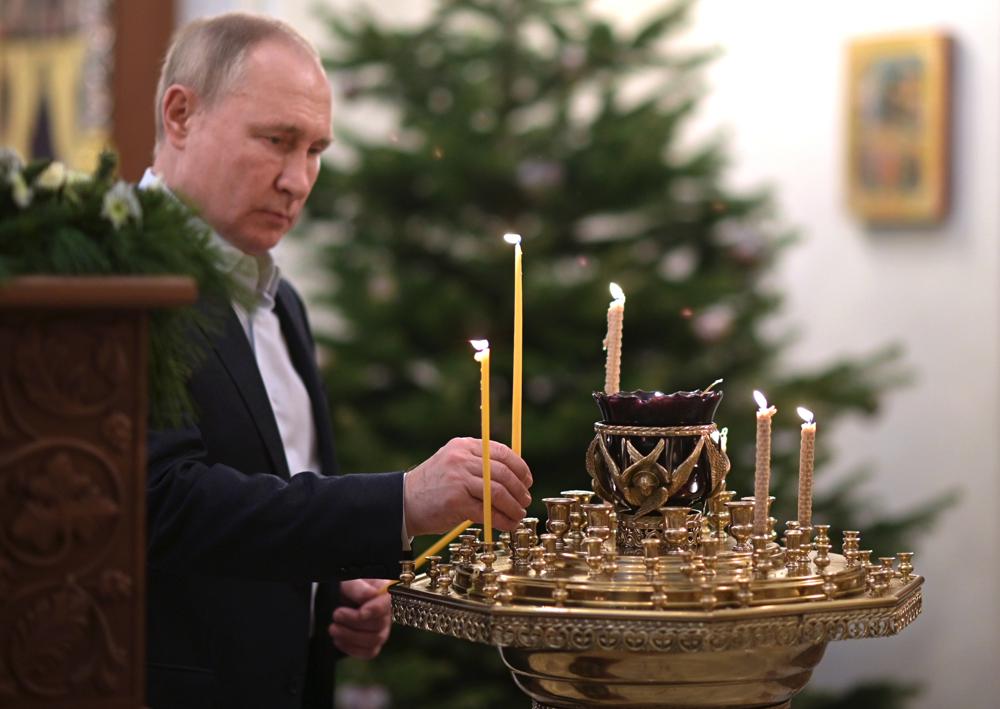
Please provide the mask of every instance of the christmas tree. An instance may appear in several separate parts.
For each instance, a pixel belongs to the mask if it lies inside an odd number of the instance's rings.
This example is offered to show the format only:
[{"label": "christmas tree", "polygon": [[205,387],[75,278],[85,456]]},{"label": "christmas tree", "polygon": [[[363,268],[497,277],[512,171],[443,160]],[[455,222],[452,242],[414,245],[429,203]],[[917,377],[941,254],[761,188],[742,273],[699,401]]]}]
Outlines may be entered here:
[{"label": "christmas tree", "polygon": [[[321,334],[338,451],[344,470],[355,472],[405,468],[425,458],[452,435],[478,436],[478,374],[468,339],[490,338],[493,352],[493,438],[509,442],[513,292],[511,248],[500,237],[510,231],[524,238],[524,456],[534,471],[534,500],[590,484],[582,464],[597,412],[590,395],[603,384],[602,341],[611,280],[627,292],[622,389],[692,390],[724,378],[719,424],[729,427],[730,489],[752,493],[754,418],[751,390],[762,389],[781,412],[775,423],[772,487],[778,520],[794,518],[798,444],[795,405],[806,404],[820,421],[817,469],[830,461],[826,432],[844,414],[874,415],[883,392],[902,381],[898,354],[891,347],[806,372],[786,370],[780,357],[789,340],[768,334],[764,325],[780,306],[780,296],[764,286],[764,278],[794,236],[780,226],[767,192],[737,193],[724,186],[725,144],[690,145],[682,137],[700,97],[699,70],[713,54],[672,47],[692,3],[672,3],[634,32],[621,31],[578,0],[449,0],[420,26],[388,27],[368,15],[327,17],[338,47],[327,63],[345,102],[376,102],[396,124],[377,139],[337,129],[347,158],[327,163],[309,203],[311,218],[325,222],[322,258],[329,285],[321,300],[337,315],[338,326]],[[443,707],[527,706],[493,649],[397,627],[381,657],[373,663],[342,663],[341,678],[386,685],[395,704]],[[837,530],[862,528],[866,546],[889,552],[901,549],[912,531],[926,527],[940,502],[870,524],[862,483],[867,471],[858,471],[816,499],[814,516]],[[834,697],[816,697],[814,707],[839,701]],[[529,512],[545,517],[538,502]]]}]

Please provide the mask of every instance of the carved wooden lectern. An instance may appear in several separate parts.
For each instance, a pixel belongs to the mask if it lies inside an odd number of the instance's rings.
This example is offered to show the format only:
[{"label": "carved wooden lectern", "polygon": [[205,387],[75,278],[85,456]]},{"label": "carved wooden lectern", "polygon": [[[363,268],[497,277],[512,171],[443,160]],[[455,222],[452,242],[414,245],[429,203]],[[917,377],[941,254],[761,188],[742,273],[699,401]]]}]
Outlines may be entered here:
[{"label": "carved wooden lectern", "polygon": [[136,709],[144,704],[145,619],[145,449],[147,402],[148,310],[191,303],[196,295],[194,282],[184,278],[86,278],[24,277],[0,285],[0,707],[67,709]]}]

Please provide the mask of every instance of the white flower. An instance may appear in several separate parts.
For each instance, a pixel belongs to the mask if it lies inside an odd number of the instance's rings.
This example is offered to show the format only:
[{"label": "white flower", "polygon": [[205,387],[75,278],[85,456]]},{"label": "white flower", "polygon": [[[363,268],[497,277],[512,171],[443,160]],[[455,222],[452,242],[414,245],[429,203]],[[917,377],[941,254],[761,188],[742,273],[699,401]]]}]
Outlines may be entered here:
[{"label": "white flower", "polygon": [[67,171],[65,166],[62,162],[53,161],[35,178],[35,186],[40,189],[51,191],[55,191],[61,188],[66,180]]},{"label": "white flower", "polygon": [[73,169],[69,169],[66,173],[65,181],[67,186],[73,187],[87,183],[91,180],[91,175],[85,172]]},{"label": "white flower", "polygon": [[117,230],[131,217],[137,221],[141,220],[141,207],[133,187],[124,181],[118,181],[104,196],[101,214],[111,222]]},{"label": "white flower", "polygon": [[11,187],[11,193],[14,203],[19,207],[23,209],[27,207],[32,201],[33,192],[32,192],[20,171],[14,171],[8,178],[8,182]]},{"label": "white flower", "polygon": [[10,174],[20,171],[23,167],[23,163],[18,152],[11,148],[0,146],[0,178],[3,178]]}]

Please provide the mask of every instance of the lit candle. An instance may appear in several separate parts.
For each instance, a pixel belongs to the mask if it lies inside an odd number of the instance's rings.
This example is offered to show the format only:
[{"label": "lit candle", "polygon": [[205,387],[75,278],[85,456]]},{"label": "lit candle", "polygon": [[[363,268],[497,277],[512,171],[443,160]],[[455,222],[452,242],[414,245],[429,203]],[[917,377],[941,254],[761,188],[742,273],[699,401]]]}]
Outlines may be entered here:
[{"label": "lit candle", "polygon": [[812,412],[800,406],[796,410],[804,422],[801,427],[797,517],[801,528],[811,527],[815,446],[816,426]]},{"label": "lit candle", "polygon": [[613,394],[620,391],[620,372],[623,320],[625,296],[620,286],[613,282],[608,286],[613,298],[610,304],[607,315],[607,335],[604,343],[606,351],[606,374],[604,390],[606,394]]},{"label": "lit candle", "polygon": [[514,269],[514,312],[513,355],[512,410],[512,424],[511,447],[516,454],[521,455],[522,412],[523,340],[523,303],[522,280],[522,258],[521,235],[509,233],[504,235],[504,241],[515,246]]},{"label": "lit candle", "polygon": [[472,340],[470,342],[476,351],[475,358],[480,364],[481,374],[481,428],[482,452],[483,506],[484,541],[487,550],[491,549],[492,541],[492,525],[490,459],[489,446],[490,442],[489,393],[489,375],[490,353],[488,340]]},{"label": "lit candle", "polygon": [[776,411],[775,407],[769,406],[765,397],[761,392],[754,390],[753,395],[759,408],[756,414],[756,446],[755,471],[753,534],[758,536],[767,534],[768,503],[771,454],[771,426],[772,418]]}]

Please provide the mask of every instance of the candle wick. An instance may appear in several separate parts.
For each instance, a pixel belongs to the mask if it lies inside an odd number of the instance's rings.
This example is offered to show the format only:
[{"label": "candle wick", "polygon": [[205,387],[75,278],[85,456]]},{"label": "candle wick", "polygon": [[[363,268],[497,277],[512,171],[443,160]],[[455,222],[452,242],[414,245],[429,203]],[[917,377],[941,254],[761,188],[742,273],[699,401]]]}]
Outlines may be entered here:
[{"label": "candle wick", "polygon": [[718,378],[706,387],[703,389],[703,393],[707,393],[711,390],[717,385],[723,382],[725,380],[722,378]]}]

